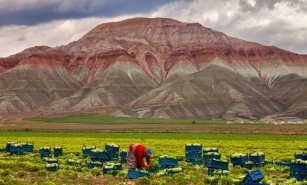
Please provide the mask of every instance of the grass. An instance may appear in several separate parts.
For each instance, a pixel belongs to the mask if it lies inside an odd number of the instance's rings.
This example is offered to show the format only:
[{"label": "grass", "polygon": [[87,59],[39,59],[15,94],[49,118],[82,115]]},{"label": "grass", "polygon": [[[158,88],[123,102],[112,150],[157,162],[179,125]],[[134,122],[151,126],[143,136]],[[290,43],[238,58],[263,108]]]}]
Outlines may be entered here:
[{"label": "grass", "polygon": [[[195,120],[197,124],[225,124],[228,122],[225,120],[204,120],[182,119],[173,119],[151,118],[143,118],[121,117],[116,117],[107,115],[87,114],[74,114],[68,116],[53,118],[36,117],[27,119],[27,121],[43,122],[56,123],[84,123],[105,124],[191,124],[193,120],[194,122]],[[264,124],[264,122],[253,122],[253,124]]]},{"label": "grass", "polygon": [[43,137],[50,138],[54,137],[69,138],[106,138],[113,139],[111,138],[118,139],[120,138],[125,139],[166,139],[189,140],[251,140],[261,140],[284,141],[307,141],[307,135],[296,135],[260,134],[217,134],[209,133],[211,134],[195,133],[150,133],[116,132],[108,133],[86,132],[59,132],[43,131],[39,132],[33,131],[0,131],[0,137],[17,137],[15,138],[24,137]]}]

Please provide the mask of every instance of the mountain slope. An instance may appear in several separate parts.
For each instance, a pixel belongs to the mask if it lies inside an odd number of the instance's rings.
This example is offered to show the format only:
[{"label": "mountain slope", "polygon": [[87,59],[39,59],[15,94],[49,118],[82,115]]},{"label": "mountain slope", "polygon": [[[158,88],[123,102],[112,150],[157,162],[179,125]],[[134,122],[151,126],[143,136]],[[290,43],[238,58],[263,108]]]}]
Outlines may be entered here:
[{"label": "mountain slope", "polygon": [[119,115],[144,117],[213,118],[233,119],[240,118],[253,119],[272,118],[280,119],[291,117],[297,119],[307,119],[307,107],[306,99],[307,59],[306,55],[300,55],[271,46],[267,46],[231,37],[203,26],[197,23],[183,23],[175,20],[163,18],[135,18],[118,22],[106,23],[99,25],[77,41],[61,46],[53,48],[45,46],[33,47],[6,58],[0,58],[0,117],[13,117],[17,115],[23,117],[46,115],[51,116],[76,112],[98,112]]}]

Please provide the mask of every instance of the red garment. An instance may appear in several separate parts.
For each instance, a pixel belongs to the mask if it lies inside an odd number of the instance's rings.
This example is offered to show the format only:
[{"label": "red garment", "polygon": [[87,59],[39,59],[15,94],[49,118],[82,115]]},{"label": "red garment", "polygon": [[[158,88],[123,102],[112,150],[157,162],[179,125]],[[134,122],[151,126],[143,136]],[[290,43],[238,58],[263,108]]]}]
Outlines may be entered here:
[{"label": "red garment", "polygon": [[[145,156],[145,153],[146,147],[140,144],[135,148],[135,154],[137,161],[137,168],[141,168],[143,167],[148,168],[150,165],[150,158],[149,156]],[[132,152],[133,148],[133,144],[132,143],[129,147],[129,148]],[[145,164],[143,158],[146,157],[146,163],[148,164]]]}]

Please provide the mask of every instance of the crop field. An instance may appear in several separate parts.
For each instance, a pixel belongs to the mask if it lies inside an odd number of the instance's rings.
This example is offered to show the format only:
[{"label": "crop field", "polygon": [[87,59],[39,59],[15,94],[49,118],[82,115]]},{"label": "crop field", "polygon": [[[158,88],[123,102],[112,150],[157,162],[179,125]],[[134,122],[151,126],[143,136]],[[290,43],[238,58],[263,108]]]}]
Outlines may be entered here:
[{"label": "crop field", "polygon": [[[298,153],[307,152],[307,135],[274,135],[252,134],[214,134],[192,133],[114,133],[70,132],[42,132],[20,131],[8,131],[4,132],[0,132],[0,148],[5,147],[6,142],[13,141],[34,143],[35,153],[30,153],[23,156],[12,156],[7,153],[0,153],[0,184],[109,184],[233,184],[243,179],[248,170],[239,166],[234,167],[230,166],[229,172],[220,176],[219,172],[215,175],[211,177],[207,175],[207,169],[201,165],[195,165],[185,162],[185,144],[192,143],[197,143],[202,144],[204,148],[209,147],[214,147],[218,148],[222,156],[222,160],[229,160],[231,154],[238,153],[243,153],[264,152],[267,160],[272,161],[288,161],[294,159],[293,154]],[[179,167],[183,167],[184,171],[178,174],[158,176],[157,174],[153,174],[149,178],[143,177],[136,180],[131,180],[127,178],[127,170],[125,166],[123,170],[118,172],[105,175],[97,168],[89,169],[83,166],[68,166],[64,163],[69,159],[77,160],[84,164],[91,159],[82,157],[82,147],[87,146],[95,146],[103,149],[106,143],[113,143],[119,145],[121,149],[126,149],[130,143],[140,143],[153,148],[154,154],[152,169],[158,170],[158,157],[164,155],[176,157],[179,159]],[[289,177],[289,168],[277,166],[274,164],[268,164],[264,167],[259,168],[265,175],[264,181],[268,183],[272,182],[276,184],[306,184],[306,182],[298,182],[294,179]],[[40,159],[38,149],[44,146],[59,146],[63,147],[64,155],[59,157],[59,164],[60,170],[57,172],[49,172],[45,170],[45,162]]]}]

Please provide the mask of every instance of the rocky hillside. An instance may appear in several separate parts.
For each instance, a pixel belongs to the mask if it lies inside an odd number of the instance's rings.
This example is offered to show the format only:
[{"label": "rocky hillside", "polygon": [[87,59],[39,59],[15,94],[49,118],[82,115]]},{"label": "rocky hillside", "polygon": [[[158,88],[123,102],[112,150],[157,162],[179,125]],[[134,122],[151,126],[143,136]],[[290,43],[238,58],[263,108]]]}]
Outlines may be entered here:
[{"label": "rocky hillside", "polygon": [[76,112],[89,112],[140,117],[204,118],[227,119],[307,119],[307,56],[300,55],[271,46],[267,46],[234,38],[205,27],[197,23],[183,23],[175,20],[162,18],[135,18],[117,22],[107,23],[99,25],[77,41],[61,46],[53,48],[42,46],[27,49],[15,55],[5,58],[0,58],[0,120],[9,119],[18,117],[45,116],[54,116]]}]

